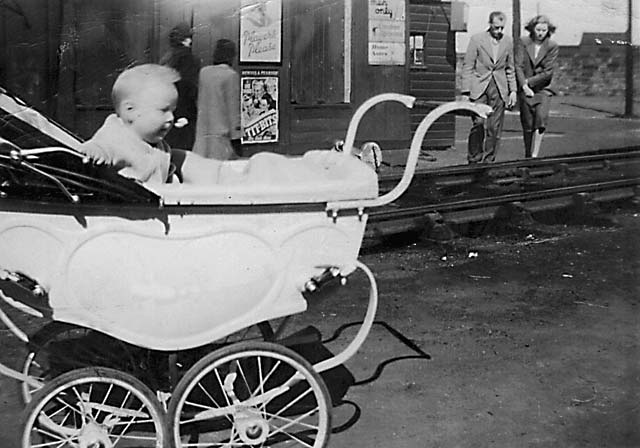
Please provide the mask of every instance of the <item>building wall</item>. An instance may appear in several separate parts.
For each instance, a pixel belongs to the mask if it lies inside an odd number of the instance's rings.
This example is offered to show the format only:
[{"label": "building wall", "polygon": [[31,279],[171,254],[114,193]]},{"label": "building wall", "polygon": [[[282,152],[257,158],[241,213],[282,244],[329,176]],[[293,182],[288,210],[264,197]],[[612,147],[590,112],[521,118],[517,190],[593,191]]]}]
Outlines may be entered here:
[{"label": "building wall", "polygon": [[[575,47],[562,47],[559,55],[557,76],[554,75],[556,84],[560,93],[567,95],[610,96],[624,96],[626,87],[625,74],[625,47],[599,48],[595,51],[580,51]],[[634,72],[635,98],[640,99],[640,47],[634,47]]]},{"label": "building wall", "polygon": [[[626,52],[626,46],[600,46],[583,45],[579,46],[561,46],[557,62],[558,68],[554,75],[553,85],[559,95],[575,95],[624,97],[626,86],[625,76]],[[634,98],[640,100],[640,47],[636,46],[633,50],[634,54],[634,67],[633,71],[634,83]],[[462,60],[464,55],[459,54],[457,58],[456,91],[460,92]]]},{"label": "building wall", "polygon": [[[0,83],[84,138],[90,137],[111,111],[110,89],[118,73],[130,65],[158,61],[168,47],[168,33],[176,23],[186,21],[195,28],[193,52],[209,65],[214,44],[220,38],[239,39],[240,0],[108,0],[87,0],[66,2],[61,0],[23,0],[18,3],[24,12],[23,16],[0,5]],[[421,99],[443,101],[453,99],[455,68],[452,46],[454,34],[449,31],[449,4],[436,0],[405,0],[407,38],[411,29],[421,28],[427,33],[426,67],[411,73],[409,65],[369,65],[368,60],[368,0],[351,0],[352,15],[345,25],[344,0],[283,0],[282,61],[276,64],[235,64],[236,70],[251,69],[276,70],[279,76],[280,140],[277,144],[252,145],[254,149],[297,154],[311,148],[329,148],[336,139],[344,138],[351,117],[360,104],[375,94],[390,92],[411,94]],[[390,103],[374,107],[361,121],[356,139],[358,143],[371,140],[380,142],[384,149],[408,147],[414,129],[428,110],[418,109],[411,112],[399,103]],[[445,146],[453,142],[454,121],[446,117],[427,136],[428,145]],[[350,30],[351,86],[346,101],[344,97],[344,40],[342,32],[346,26]]]},{"label": "building wall", "polygon": [[23,0],[5,5],[0,2],[0,85],[18,95],[30,104],[48,113],[55,113],[55,95],[58,79],[50,73],[57,73],[57,55],[60,47],[59,34],[59,13],[61,6],[60,0]]},{"label": "building wall", "polygon": [[[450,4],[426,1],[418,2],[413,1],[410,5],[410,33],[424,34],[426,46],[423,66],[410,65],[408,77],[409,83],[408,93],[421,100],[436,102],[446,102],[455,100],[456,65],[455,48],[455,33],[450,30],[451,10]],[[426,136],[423,147],[449,147],[454,145],[455,117],[451,114],[447,114],[433,124]],[[425,116],[433,108],[427,107],[417,107],[411,110],[411,133],[413,133]]]}]

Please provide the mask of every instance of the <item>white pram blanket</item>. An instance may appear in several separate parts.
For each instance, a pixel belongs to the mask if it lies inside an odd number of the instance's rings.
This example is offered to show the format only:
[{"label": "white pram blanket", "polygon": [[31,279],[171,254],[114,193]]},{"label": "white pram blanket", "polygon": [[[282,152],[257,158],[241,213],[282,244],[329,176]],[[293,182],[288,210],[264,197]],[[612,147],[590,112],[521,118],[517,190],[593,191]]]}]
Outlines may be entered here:
[{"label": "white pram blanket", "polygon": [[290,157],[272,153],[259,153],[246,160],[225,161],[221,163],[217,184],[211,185],[179,184],[152,185],[153,190],[164,198],[165,204],[177,203],[184,204],[231,204],[320,202],[353,199],[365,199],[377,197],[378,191],[377,175],[372,168],[356,158],[344,154],[326,150],[312,150],[299,157]]}]

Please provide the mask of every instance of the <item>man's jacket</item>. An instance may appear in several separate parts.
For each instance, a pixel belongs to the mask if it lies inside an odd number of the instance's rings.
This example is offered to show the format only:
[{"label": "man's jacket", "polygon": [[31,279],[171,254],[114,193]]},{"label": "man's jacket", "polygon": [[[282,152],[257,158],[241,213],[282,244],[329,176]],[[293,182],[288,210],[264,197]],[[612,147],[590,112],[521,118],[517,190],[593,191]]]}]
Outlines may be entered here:
[{"label": "man's jacket", "polygon": [[498,47],[497,56],[494,60],[490,34],[488,30],[471,36],[463,62],[462,75],[462,92],[469,92],[470,99],[475,100],[483,94],[492,78],[494,79],[503,101],[507,103],[509,93],[517,91],[513,50],[513,44],[511,38],[505,35],[500,39]]}]

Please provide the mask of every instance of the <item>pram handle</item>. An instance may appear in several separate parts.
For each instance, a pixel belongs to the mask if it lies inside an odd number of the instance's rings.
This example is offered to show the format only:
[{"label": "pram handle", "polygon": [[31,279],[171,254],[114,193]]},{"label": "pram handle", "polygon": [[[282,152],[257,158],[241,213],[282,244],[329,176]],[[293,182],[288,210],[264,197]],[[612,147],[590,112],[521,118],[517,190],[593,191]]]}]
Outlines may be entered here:
[{"label": "pram handle", "polygon": [[[402,178],[392,190],[385,194],[373,199],[338,201],[327,203],[327,210],[335,214],[342,209],[356,209],[361,210],[365,208],[382,206],[391,203],[402,195],[410,184],[415,173],[417,163],[423,140],[428,130],[438,118],[447,113],[459,110],[468,111],[486,118],[492,111],[491,107],[484,104],[467,101],[452,101],[440,105],[428,113],[419,125],[415,132],[411,142],[410,148]],[[389,93],[375,96],[364,102],[355,113],[350,123],[347,133],[347,138],[345,142],[345,153],[350,155],[358,123],[365,112],[376,104],[385,101],[399,101],[411,108],[415,102],[415,98],[407,95]]]},{"label": "pram handle", "polygon": [[344,144],[344,151],[347,156],[354,155],[353,146],[360,121],[366,112],[374,106],[380,103],[388,101],[394,101],[402,103],[408,108],[412,108],[416,99],[415,97],[407,95],[394,93],[384,93],[372,97],[365,101],[357,108],[350,121],[348,126],[347,133]]}]

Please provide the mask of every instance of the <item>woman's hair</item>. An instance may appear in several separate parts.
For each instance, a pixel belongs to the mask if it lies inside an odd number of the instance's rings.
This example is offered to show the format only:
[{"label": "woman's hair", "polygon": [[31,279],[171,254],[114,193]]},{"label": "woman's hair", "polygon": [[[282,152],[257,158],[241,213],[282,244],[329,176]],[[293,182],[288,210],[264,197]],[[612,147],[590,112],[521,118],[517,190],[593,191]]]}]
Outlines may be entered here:
[{"label": "woman's hair", "polygon": [[164,84],[171,85],[180,80],[180,74],[174,69],[167,66],[156,64],[142,64],[124,70],[117,78],[112,88],[112,101],[117,112],[121,104],[124,100],[133,96],[138,92],[143,90],[148,85]]},{"label": "woman's hair", "polygon": [[178,47],[182,46],[183,41],[188,38],[192,38],[193,32],[191,26],[185,22],[177,24],[175,27],[173,27],[169,34],[169,40],[170,46],[174,47]]},{"label": "woman's hair", "polygon": [[225,63],[231,65],[236,55],[236,47],[234,42],[230,40],[226,39],[219,39],[216,44],[213,54],[213,65],[221,64]]},{"label": "woman's hair", "polygon": [[548,24],[548,34],[549,36],[555,32],[556,26],[552,24],[547,16],[543,15],[537,15],[531,19],[524,27],[530,34],[534,33],[535,26],[540,23]]}]

